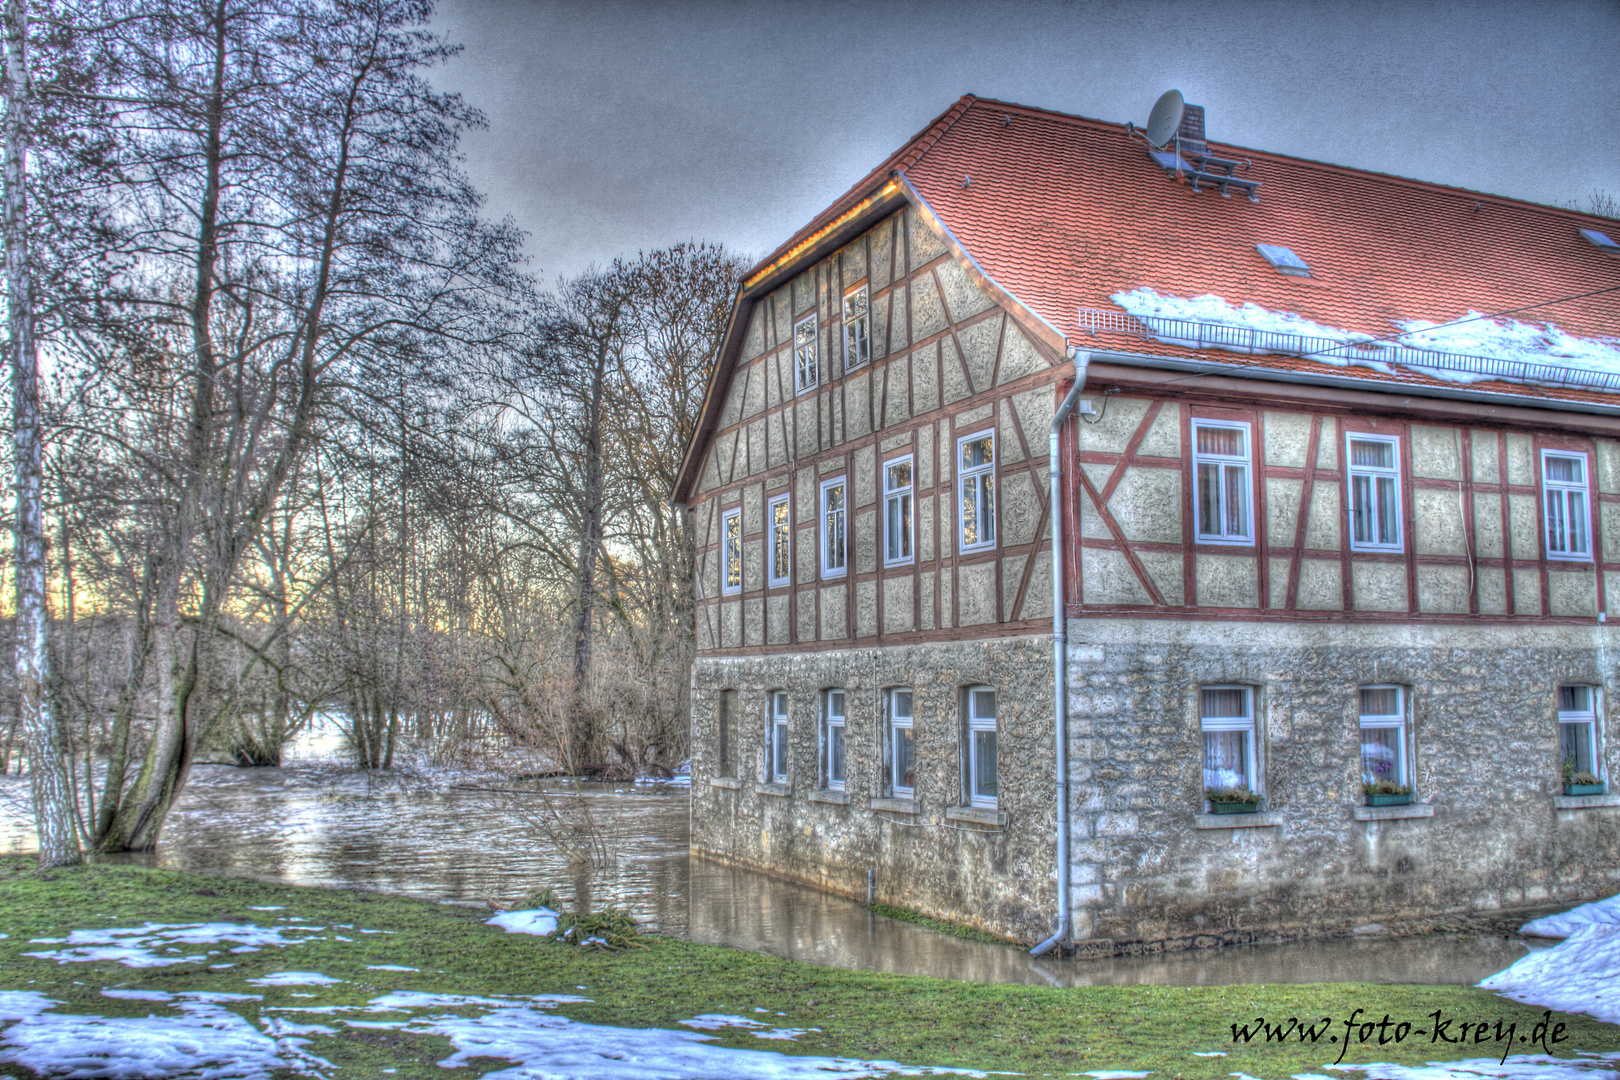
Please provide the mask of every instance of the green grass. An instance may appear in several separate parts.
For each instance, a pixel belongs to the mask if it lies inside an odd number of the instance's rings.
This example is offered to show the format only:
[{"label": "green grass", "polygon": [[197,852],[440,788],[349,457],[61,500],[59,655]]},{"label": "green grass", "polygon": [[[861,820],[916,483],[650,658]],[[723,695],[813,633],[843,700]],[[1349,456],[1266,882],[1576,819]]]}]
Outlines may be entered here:
[{"label": "green grass", "polygon": [[[260,1006],[359,1004],[392,989],[476,995],[578,993],[593,1000],[557,1010],[579,1022],[670,1028],[702,1012],[750,1015],[755,1007],[770,1009],[776,1026],[822,1028],[791,1042],[762,1042],[743,1032],[721,1033],[721,1045],[1049,1075],[1100,1069],[1152,1070],[1156,1080],[1228,1077],[1236,1070],[1267,1079],[1320,1069],[1338,1055],[1337,1045],[1233,1046],[1229,1025],[1256,1017],[1347,1018],[1356,1008],[1420,1025],[1437,1008],[1458,1019],[1514,1022],[1526,1033],[1543,1013],[1471,988],[1345,984],[1291,986],[1051,988],[967,983],[824,968],[745,952],[652,936],[649,950],[589,951],[483,925],[488,911],[349,891],[312,889],[116,866],[99,866],[37,874],[26,861],[0,861],[1,990],[38,990],[65,1003],[56,1011],[141,1016],[153,1010],[151,1003],[107,999],[101,988],[262,992],[264,1001],[233,1006],[256,1024]],[[236,967],[214,971],[196,964],[134,970],[111,962],[63,964],[27,957],[31,938],[152,922],[236,921],[272,925],[276,917],[297,915],[323,926],[353,924],[352,941],[325,940],[227,957]],[[344,1069],[335,1075],[375,1077],[380,1068],[396,1068],[399,1080],[446,1076],[435,1063],[452,1052],[446,1039],[400,1032],[342,1028],[336,1036],[316,1036],[309,1049]],[[1344,1060],[1406,1063],[1497,1055],[1489,1045],[1445,1047],[1414,1039],[1399,1046],[1353,1045]],[[1620,1028],[1577,1017],[1556,1017],[1570,1026],[1559,1052],[1620,1050]],[[244,980],[280,970],[315,971],[347,981],[330,987],[252,988]],[[510,1066],[509,1062],[480,1058],[471,1074]],[[415,973],[366,970],[370,963],[421,968]],[[1227,1051],[1225,1058],[1194,1058],[1194,1051]],[[251,911],[270,904],[285,907],[276,913]],[[360,935],[358,928],[394,931]]]},{"label": "green grass", "polygon": [[961,939],[998,945],[1017,946],[1017,943],[976,928],[931,917],[911,910],[878,903],[867,906],[869,910],[876,914],[917,925],[944,934]]}]

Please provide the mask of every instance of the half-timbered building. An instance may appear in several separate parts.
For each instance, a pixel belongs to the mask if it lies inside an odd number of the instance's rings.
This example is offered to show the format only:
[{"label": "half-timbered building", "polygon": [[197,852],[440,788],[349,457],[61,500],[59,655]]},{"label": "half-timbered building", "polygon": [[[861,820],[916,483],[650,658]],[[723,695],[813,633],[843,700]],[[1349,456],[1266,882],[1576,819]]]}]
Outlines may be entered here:
[{"label": "half-timbered building", "polygon": [[1609,895],[1620,869],[1620,795],[1610,794],[1618,650],[1606,619],[1620,587],[1620,249],[1616,222],[1506,198],[1208,142],[1195,105],[1165,150],[1124,126],[966,96],[748,274],[674,496],[695,514],[692,851],[1003,933],[1099,953],[1317,934]]}]

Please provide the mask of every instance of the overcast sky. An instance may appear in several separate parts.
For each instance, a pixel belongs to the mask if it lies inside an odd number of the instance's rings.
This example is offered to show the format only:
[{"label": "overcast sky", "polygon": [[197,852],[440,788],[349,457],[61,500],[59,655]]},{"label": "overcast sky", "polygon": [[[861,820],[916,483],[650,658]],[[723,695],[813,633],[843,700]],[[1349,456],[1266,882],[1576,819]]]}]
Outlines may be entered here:
[{"label": "overcast sky", "polygon": [[732,2],[544,2],[540,0],[442,0],[435,25],[466,50],[435,78],[486,112],[490,128],[467,139],[468,168],[496,216],[511,214],[528,233],[532,267],[547,278],[686,239],[709,239],[757,256],[766,253],[966,92],[1113,121],[1144,123],[1158,94],[1173,86],[1205,108],[1210,139],[1550,203],[1584,202],[1595,188],[1620,196],[1620,0],[1517,3],[1329,0],[1033,3],[1000,0]]}]

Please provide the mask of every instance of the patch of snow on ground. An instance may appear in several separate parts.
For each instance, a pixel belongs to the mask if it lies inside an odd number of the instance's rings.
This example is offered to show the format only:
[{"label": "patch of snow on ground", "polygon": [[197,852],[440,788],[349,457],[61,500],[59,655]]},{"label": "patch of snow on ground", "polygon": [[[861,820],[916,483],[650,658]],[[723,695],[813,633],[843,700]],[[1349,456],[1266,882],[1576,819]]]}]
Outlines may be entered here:
[{"label": "patch of snow on ground", "polygon": [[1477,985],[1517,1001],[1570,1013],[1584,1013],[1604,1022],[1620,1024],[1620,924],[1586,924],[1554,948],[1535,951],[1519,959],[1507,969],[1485,979]]},{"label": "patch of snow on ground", "polygon": [[1114,1070],[1094,1070],[1074,1075],[1083,1075],[1093,1077],[1097,1080],[1140,1080],[1151,1075],[1151,1072]]},{"label": "patch of snow on ground", "polygon": [[232,923],[166,924],[147,923],[141,927],[98,930],[73,930],[66,938],[35,938],[31,943],[68,945],[65,949],[31,952],[23,955],[64,963],[112,960],[130,967],[160,967],[183,963],[200,963],[217,951],[176,955],[159,955],[158,949],[173,953],[180,947],[195,947],[211,944],[236,943],[231,952],[259,951],[260,947],[297,945],[308,939],[284,937],[290,931],[311,932],[320,928],[291,927],[269,928]]},{"label": "patch of snow on ground", "polygon": [[[684,1026],[707,1031],[713,1031],[734,1027],[749,1030],[756,1038],[772,1040],[793,1041],[799,1036],[814,1031],[820,1032],[821,1028],[776,1028],[750,1018],[723,1014],[702,1014],[692,1019],[679,1022]],[[767,1012],[763,1008],[755,1012]]]},{"label": "patch of snow on ground", "polygon": [[260,1033],[247,1021],[213,1001],[196,1000],[207,995],[181,995],[172,1003],[181,1016],[111,1017],[55,1013],[49,1010],[58,1003],[29,992],[0,991],[0,1019],[15,1020],[0,1036],[0,1064],[17,1064],[42,1076],[115,1077],[124,1080],[152,1078],[186,1078],[190,1080],[261,1080],[276,1070],[308,1071],[309,1066],[327,1064],[302,1050],[307,1040],[286,1037],[279,1039]]},{"label": "patch of snow on ground", "polygon": [[412,967],[397,965],[382,964],[384,965],[367,965],[367,970],[374,970],[400,972],[417,972],[419,969]]},{"label": "patch of snow on ground", "polygon": [[326,976],[320,973],[292,971],[272,972],[261,978],[247,980],[250,985],[265,987],[290,986],[317,986],[330,985],[342,982],[343,980]]},{"label": "patch of snow on ground", "polygon": [[1520,929],[1520,933],[1533,936],[1549,938],[1567,938],[1583,927],[1595,924],[1620,925],[1620,894],[1607,899],[1580,905],[1568,911],[1528,921]]},{"label": "patch of snow on ground", "polygon": [[[1431,1062],[1421,1066],[1406,1066],[1384,1063],[1353,1065],[1324,1066],[1339,1072],[1358,1072],[1366,1074],[1364,1080],[1612,1080],[1620,1054],[1604,1054],[1567,1059],[1536,1055],[1512,1055],[1499,1065],[1497,1058],[1470,1059],[1448,1062]],[[1293,1080],[1356,1080],[1348,1077],[1332,1077],[1321,1074],[1296,1073]]]},{"label": "patch of snow on ground", "polygon": [[548,936],[556,932],[558,913],[546,908],[503,912],[487,920],[487,924],[501,927],[509,933],[531,934],[541,936]]}]

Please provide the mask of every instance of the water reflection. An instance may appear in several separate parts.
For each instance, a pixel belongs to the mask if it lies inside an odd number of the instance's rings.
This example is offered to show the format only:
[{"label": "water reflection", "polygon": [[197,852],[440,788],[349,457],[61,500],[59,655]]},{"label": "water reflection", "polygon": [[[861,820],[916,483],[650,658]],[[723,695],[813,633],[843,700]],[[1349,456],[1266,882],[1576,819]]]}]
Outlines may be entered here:
[{"label": "water reflection", "polygon": [[[687,857],[688,797],[683,788],[590,786],[583,794],[615,854],[602,868],[575,864],[505,805],[464,778],[378,779],[323,763],[304,763],[277,770],[199,766],[170,819],[158,853],[126,859],[173,869],[239,875],[299,884],[356,887],[442,900],[515,899],[542,887],[554,888],[568,903],[597,907],[618,903],[655,916],[668,934],[830,966],[977,981],[1055,985],[1204,985],[1346,981],[1471,984],[1507,966],[1530,946],[1520,939],[1494,937],[1345,940],[1239,947],[1100,961],[1032,960],[1019,949],[957,939],[869,913],[862,904],[751,872]],[[8,777],[0,786],[0,846],[32,848],[24,782]],[[523,785],[503,780],[500,786],[523,792]]]}]

